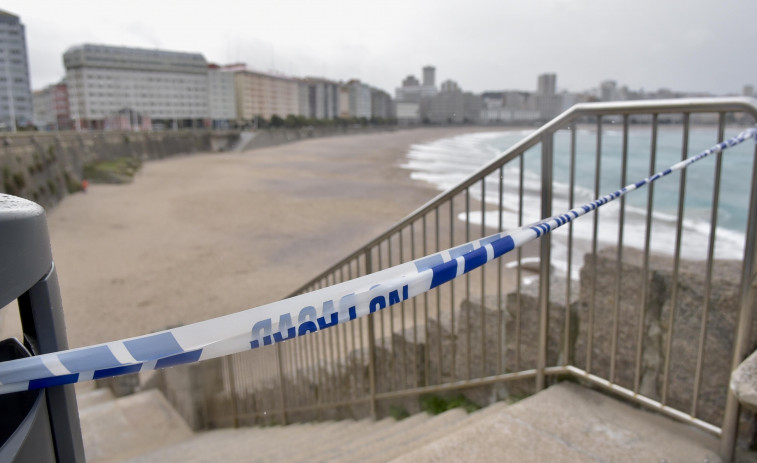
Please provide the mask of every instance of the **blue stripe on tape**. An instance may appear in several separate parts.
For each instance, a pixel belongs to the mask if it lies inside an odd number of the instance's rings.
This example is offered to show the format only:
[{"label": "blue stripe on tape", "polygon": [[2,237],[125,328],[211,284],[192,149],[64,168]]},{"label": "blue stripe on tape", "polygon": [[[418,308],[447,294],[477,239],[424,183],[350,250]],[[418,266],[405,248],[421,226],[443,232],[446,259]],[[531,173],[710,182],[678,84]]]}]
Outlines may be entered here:
[{"label": "blue stripe on tape", "polygon": [[469,253],[464,255],[465,267],[464,272],[468,272],[486,263],[487,261],[487,253],[486,248],[479,248]]},{"label": "blue stripe on tape", "polygon": [[473,250],[473,243],[468,243],[449,250],[450,255],[453,260]]},{"label": "blue stripe on tape", "polygon": [[[20,371],[14,371],[16,368],[5,371],[2,379],[4,384],[22,381],[26,381],[33,377],[42,377],[49,376],[53,374],[44,364],[40,358],[35,356],[36,357],[29,357],[19,360],[17,364]],[[23,371],[19,368],[23,366]]]},{"label": "blue stripe on tape", "polygon": [[510,251],[515,247],[513,239],[509,234],[491,243],[494,251],[494,259]]},{"label": "blue stripe on tape", "polygon": [[432,289],[455,278],[457,271],[457,261],[453,259],[449,261],[438,266],[434,267],[433,272],[432,282],[430,288]]},{"label": "blue stripe on tape", "polygon": [[71,372],[90,370],[98,370],[122,364],[115,357],[107,346],[101,345],[85,348],[80,350],[69,352],[62,352],[58,357],[61,362]]},{"label": "blue stripe on tape", "polygon": [[146,361],[168,356],[182,353],[183,351],[171,332],[163,332],[157,334],[140,338],[124,341],[123,343],[134,358],[139,361]]},{"label": "blue stripe on tape", "polygon": [[95,371],[94,374],[93,379],[97,379],[128,374],[140,372],[142,366],[141,362],[140,364],[128,365],[112,368],[103,369]]},{"label": "blue stripe on tape", "polygon": [[46,378],[36,379],[29,381],[29,385],[28,390],[37,389],[61,385],[74,383],[78,381],[79,373],[70,374],[57,376]]},{"label": "blue stripe on tape", "polygon": [[419,272],[432,268],[443,263],[443,257],[439,254],[435,254],[421,259],[415,262],[416,267]]},{"label": "blue stripe on tape", "polygon": [[203,349],[197,349],[197,350],[184,353],[164,358],[157,361],[155,369],[159,369],[182,364],[195,362],[199,360]]}]

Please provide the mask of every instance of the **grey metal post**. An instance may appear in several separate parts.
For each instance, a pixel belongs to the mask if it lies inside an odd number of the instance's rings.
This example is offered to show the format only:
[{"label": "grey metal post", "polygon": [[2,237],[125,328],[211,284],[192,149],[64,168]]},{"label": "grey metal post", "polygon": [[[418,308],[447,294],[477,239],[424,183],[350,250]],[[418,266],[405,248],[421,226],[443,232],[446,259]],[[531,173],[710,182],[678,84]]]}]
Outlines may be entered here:
[{"label": "grey metal post", "polygon": [[[542,390],[545,386],[545,370],[547,365],[548,347],[549,313],[550,285],[550,264],[551,234],[547,233],[540,238],[539,301],[539,349],[537,363],[536,390]],[[552,186],[553,168],[553,135],[550,131],[542,137],[541,170],[542,193],[541,198],[541,217],[547,218],[552,216],[552,200],[553,190]]]},{"label": "grey metal post", "polygon": [[[372,314],[367,317],[368,343],[369,365],[369,388],[370,414],[373,420],[377,420],[376,394],[376,382],[375,359],[375,340],[374,315]],[[372,273],[372,262],[371,249],[369,248],[365,251],[366,271],[366,275]]]},{"label": "grey metal post", "polygon": [[[749,214],[740,288],[740,311],[733,354],[731,371],[735,370],[748,354],[747,349],[749,345],[753,316],[753,308],[757,299],[756,289],[757,281],[757,270],[754,266],[757,256],[757,247],[755,243],[755,234],[757,234],[757,148],[755,148],[753,171],[751,189]],[[720,445],[720,454],[724,461],[732,461],[736,442],[739,413],[739,403],[729,386],[724,415]]]},{"label": "grey metal post", "polygon": [[279,390],[281,405],[281,415],[282,425],[287,425],[287,414],[286,397],[284,380],[282,355],[281,351],[282,347],[282,343],[276,343],[275,348],[275,352],[277,361],[277,365],[279,385]]},{"label": "grey metal post", "polygon": [[[0,308],[17,299],[24,337],[24,343],[33,355],[48,353],[68,349],[61,298],[48,235],[44,209],[35,203],[9,195],[0,194],[0,260],[3,264],[0,268]],[[74,387],[70,384],[45,388],[50,428],[57,461],[64,462],[81,462],[85,460]],[[45,436],[28,436],[33,439],[43,439]]]}]

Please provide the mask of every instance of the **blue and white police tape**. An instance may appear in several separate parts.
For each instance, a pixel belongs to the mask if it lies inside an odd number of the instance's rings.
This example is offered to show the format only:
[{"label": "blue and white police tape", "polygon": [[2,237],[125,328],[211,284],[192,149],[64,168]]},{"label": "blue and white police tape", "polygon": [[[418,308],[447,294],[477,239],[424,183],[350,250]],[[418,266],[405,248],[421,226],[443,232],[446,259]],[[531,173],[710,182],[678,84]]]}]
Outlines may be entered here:
[{"label": "blue and white police tape", "polygon": [[86,347],[14,360],[0,363],[0,394],[91,380],[184,364],[227,355],[305,335],[365,316],[433,289],[549,232],[611,201],[697,161],[753,137],[757,140],[757,129],[752,128],[697,155],[680,162],[661,172],[567,212],[508,233],[500,233],[400,265],[316,291],[237,313],[148,335]]}]

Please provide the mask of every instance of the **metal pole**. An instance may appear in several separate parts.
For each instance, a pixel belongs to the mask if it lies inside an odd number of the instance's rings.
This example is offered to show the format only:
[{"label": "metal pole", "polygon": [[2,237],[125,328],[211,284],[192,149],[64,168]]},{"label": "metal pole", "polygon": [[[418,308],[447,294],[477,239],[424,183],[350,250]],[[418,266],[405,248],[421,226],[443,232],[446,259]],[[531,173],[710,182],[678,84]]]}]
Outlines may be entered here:
[{"label": "metal pole", "polygon": [[[539,299],[539,349],[537,363],[536,390],[541,390],[545,388],[545,369],[547,365],[548,344],[550,283],[550,262],[551,234],[547,234],[541,237],[540,244]],[[542,180],[541,217],[551,217],[552,211],[553,138],[553,133],[547,133],[542,137],[541,176]]]},{"label": "metal pole", "polygon": [[282,425],[287,425],[286,404],[286,397],[284,380],[282,355],[281,351],[282,347],[282,343],[276,343],[275,355],[277,362],[278,377],[279,383],[279,392],[281,404],[281,409],[280,416],[281,414]]},{"label": "metal pole", "polygon": [[[739,319],[734,346],[731,371],[735,370],[746,356],[750,341],[750,336],[753,319],[753,309],[757,295],[754,288],[757,281],[757,272],[755,272],[754,263],[757,258],[757,248],[755,244],[755,235],[757,231],[757,146],[754,155],[749,214],[740,289],[740,310]],[[720,445],[720,455],[724,461],[732,461],[736,442],[739,412],[739,404],[732,391],[728,388]]]},{"label": "metal pole", "polygon": [[[374,318],[374,314],[370,314],[367,318],[369,367],[369,392],[370,414],[373,420],[377,420],[376,399],[376,382],[375,359],[375,341]],[[366,276],[372,272],[372,260],[371,251],[370,248],[365,251]]]}]

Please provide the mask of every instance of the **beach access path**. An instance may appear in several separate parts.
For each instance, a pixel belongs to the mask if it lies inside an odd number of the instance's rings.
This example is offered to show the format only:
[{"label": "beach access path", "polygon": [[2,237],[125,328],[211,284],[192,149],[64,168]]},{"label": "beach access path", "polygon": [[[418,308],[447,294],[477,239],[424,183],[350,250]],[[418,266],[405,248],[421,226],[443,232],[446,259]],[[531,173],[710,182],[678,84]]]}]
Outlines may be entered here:
[{"label": "beach access path", "polygon": [[[130,185],[90,185],[89,192],[70,195],[48,214],[53,256],[58,270],[70,348],[135,336],[232,313],[282,299],[325,268],[356,249],[438,194],[432,186],[410,179],[410,171],[400,168],[411,145],[476,131],[497,131],[501,128],[421,128],[376,134],[344,136],[309,140],[238,153],[206,153],[147,162]],[[3,333],[14,329],[13,322],[0,323]]]}]

